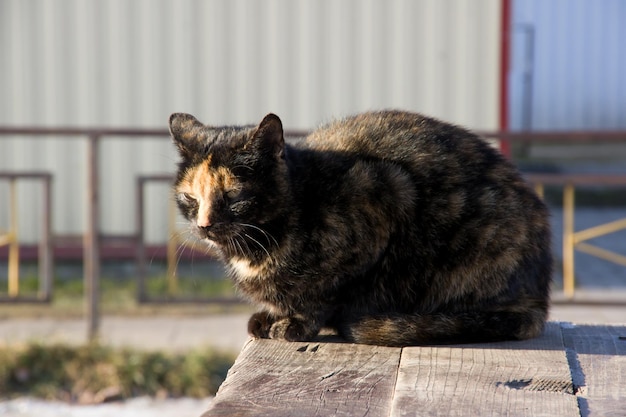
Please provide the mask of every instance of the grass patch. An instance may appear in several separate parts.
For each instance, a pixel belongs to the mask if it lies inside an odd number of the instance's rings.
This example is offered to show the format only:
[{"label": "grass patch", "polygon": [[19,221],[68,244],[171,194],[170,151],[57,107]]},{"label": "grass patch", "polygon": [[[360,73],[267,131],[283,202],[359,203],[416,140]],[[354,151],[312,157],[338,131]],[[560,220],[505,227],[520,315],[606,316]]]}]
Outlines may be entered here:
[{"label": "grass patch", "polygon": [[164,397],[179,397],[183,396],[202,398],[214,394],[225,377],[234,360],[234,356],[208,349],[191,351],[184,354],[139,351],[130,349],[117,349],[103,345],[93,344],[76,347],[61,344],[53,345],[31,344],[23,347],[0,347],[0,395],[6,398],[27,394],[45,399],[55,399],[69,402],[92,403],[144,395]]},{"label": "grass patch", "polygon": [[[243,303],[230,305],[215,303],[198,302],[145,304],[138,301],[137,281],[133,263],[111,262],[103,264],[100,282],[100,307],[103,314],[123,315],[170,314],[179,315],[221,313],[241,310]],[[145,284],[146,295],[151,299],[168,300],[185,299],[203,299],[216,298],[238,300],[232,281],[228,279],[221,265],[217,263],[208,263],[204,266],[197,263],[193,265],[180,265],[180,273],[175,286],[171,284],[165,273],[165,265],[151,265],[150,274],[146,277]],[[7,317],[52,315],[56,317],[79,317],[84,314],[85,304],[84,285],[82,263],[58,263],[55,268],[55,276],[53,284],[53,294],[51,303],[39,304],[0,303],[0,318]],[[23,263],[20,267],[20,281],[19,294],[26,297],[36,296],[39,286],[37,264]],[[6,263],[0,263],[0,294],[7,295]]]}]

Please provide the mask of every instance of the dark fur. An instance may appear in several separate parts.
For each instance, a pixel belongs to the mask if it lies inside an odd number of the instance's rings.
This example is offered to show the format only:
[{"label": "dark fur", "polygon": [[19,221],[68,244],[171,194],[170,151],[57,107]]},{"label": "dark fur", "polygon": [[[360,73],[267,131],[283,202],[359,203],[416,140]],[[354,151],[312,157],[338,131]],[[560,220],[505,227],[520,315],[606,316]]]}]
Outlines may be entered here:
[{"label": "dark fur", "polygon": [[[195,225],[198,233],[220,252],[240,292],[264,309],[250,318],[248,329],[250,335],[298,341],[311,340],[323,326],[333,327],[350,342],[396,346],[439,343],[491,341],[534,337],[541,333],[548,311],[551,276],[550,234],[547,209],[509,162],[477,136],[463,129],[418,114],[394,111],[360,114],[322,127],[296,146],[285,144],[280,119],[271,113],[256,127],[207,128],[190,115],[174,114],[170,120],[170,130],[182,157],[175,189],[181,212]],[[208,219],[198,219],[199,210],[208,214]],[[221,168],[224,175],[212,177]]]}]

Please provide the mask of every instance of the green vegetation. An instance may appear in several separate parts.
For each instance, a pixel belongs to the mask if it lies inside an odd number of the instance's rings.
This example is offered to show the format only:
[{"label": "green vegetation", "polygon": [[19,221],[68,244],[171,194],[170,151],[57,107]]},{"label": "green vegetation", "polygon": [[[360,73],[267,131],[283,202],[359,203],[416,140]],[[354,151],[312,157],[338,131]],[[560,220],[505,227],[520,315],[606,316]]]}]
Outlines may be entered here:
[{"label": "green vegetation", "polygon": [[234,356],[210,350],[197,350],[180,354],[157,352],[148,352],[126,349],[117,349],[95,344],[77,347],[65,345],[48,345],[33,344],[17,348],[0,347],[0,395],[5,398],[26,394],[48,399],[56,399],[73,402],[99,402],[142,395],[178,397],[183,396],[202,398],[214,394],[234,361]]},{"label": "green vegetation", "polygon": [[[163,397],[187,396],[200,398],[213,395],[225,377],[236,356],[209,349],[199,349],[182,352],[152,352],[135,349],[122,349],[96,344],[77,346],[63,344],[33,343],[25,345],[0,346],[0,399],[24,395],[82,403],[92,403],[144,395]],[[100,283],[102,314],[117,315],[202,315],[247,309],[242,303],[229,306],[204,302],[190,303],[141,304],[137,300],[137,282],[132,265],[121,263],[110,263],[103,266]],[[0,303],[0,319],[10,319],[16,317],[84,317],[84,284],[81,264],[59,263],[55,269],[52,303]],[[182,269],[176,284],[176,293],[168,292],[172,287],[163,269],[155,266],[146,280],[146,292],[148,296],[163,299],[179,297],[211,297],[236,298],[232,284],[224,275],[222,270],[211,266],[202,268],[197,264],[192,268]],[[25,263],[20,266],[20,296],[35,296],[39,287],[37,265]],[[0,293],[7,293],[6,263],[0,265]]]},{"label": "green vegetation", "polygon": [[[104,264],[100,280],[101,300],[101,310],[103,314],[128,315],[139,315],[159,313],[164,314],[204,314],[242,308],[242,305],[227,305],[202,302],[148,304],[138,303],[137,284],[133,269],[126,264],[118,263]],[[145,282],[146,295],[151,299],[166,300],[219,298],[237,300],[232,282],[226,278],[223,270],[212,265],[204,268],[196,266],[194,271],[184,269],[176,281],[176,285],[172,286],[162,267],[160,271],[153,271]],[[84,312],[84,281],[82,275],[82,265],[60,264],[55,269],[55,277],[53,285],[53,298],[51,303],[39,304],[0,304],[0,317],[10,317],[51,315],[57,317],[75,317],[82,316]],[[20,283],[19,294],[26,297],[36,296],[39,284],[37,265],[25,263],[20,266]],[[0,263],[0,294],[7,295],[6,263]]]}]

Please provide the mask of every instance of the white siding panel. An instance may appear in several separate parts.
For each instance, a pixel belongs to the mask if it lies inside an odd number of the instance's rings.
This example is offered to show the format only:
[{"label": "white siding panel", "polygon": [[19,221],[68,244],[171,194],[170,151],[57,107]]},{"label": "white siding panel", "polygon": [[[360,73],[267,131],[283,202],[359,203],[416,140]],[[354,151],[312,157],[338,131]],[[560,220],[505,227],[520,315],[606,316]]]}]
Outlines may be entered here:
[{"label": "white siding panel", "polygon": [[[333,118],[371,109],[395,107],[419,111],[478,129],[497,129],[500,0],[207,0],[56,0],[1,0],[0,11],[0,125],[57,126],[165,127],[169,113],[181,111],[193,113],[208,124],[256,123],[269,111],[279,114],[288,129],[310,129]],[[54,229],[57,234],[78,234],[84,229],[86,157],[85,141],[63,138],[30,139],[24,137],[0,140],[0,170],[49,169],[54,175]],[[105,234],[125,234],[134,231],[134,191],[136,175],[174,171],[176,158],[172,145],[165,139],[133,141],[121,137],[104,140],[101,154],[102,228]],[[166,241],[165,212],[167,194],[154,189],[149,192],[148,238],[155,243]],[[23,211],[22,237],[27,241],[35,241],[38,232],[28,221],[37,215],[33,197],[24,194],[20,203]],[[0,219],[6,218],[7,207],[1,194]]]},{"label": "white siding panel", "polygon": [[[518,129],[555,130],[581,129],[594,130],[626,128],[626,27],[626,2],[622,0],[518,0],[513,2],[513,48],[516,52],[513,61],[511,83],[511,127]],[[522,77],[525,63],[521,53],[525,47],[527,30],[534,30],[534,58],[531,69],[533,79],[531,115],[530,124],[524,121],[522,115],[524,111],[524,92],[522,86]]]}]

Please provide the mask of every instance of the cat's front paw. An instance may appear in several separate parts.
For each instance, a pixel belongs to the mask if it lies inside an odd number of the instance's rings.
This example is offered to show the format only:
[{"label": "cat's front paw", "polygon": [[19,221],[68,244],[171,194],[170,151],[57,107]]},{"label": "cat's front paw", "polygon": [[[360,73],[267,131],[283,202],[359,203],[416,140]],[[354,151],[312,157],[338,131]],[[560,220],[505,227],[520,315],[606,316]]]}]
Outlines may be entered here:
[{"label": "cat's front paw", "polygon": [[282,339],[288,341],[306,341],[312,339],[317,333],[318,329],[314,328],[314,326],[308,325],[305,321],[291,317],[287,317],[279,320],[273,323],[269,331],[269,337],[273,339]]},{"label": "cat's front paw", "polygon": [[251,316],[248,322],[248,334],[256,338],[270,338],[270,329],[274,322],[274,318],[266,311],[256,313]]}]

